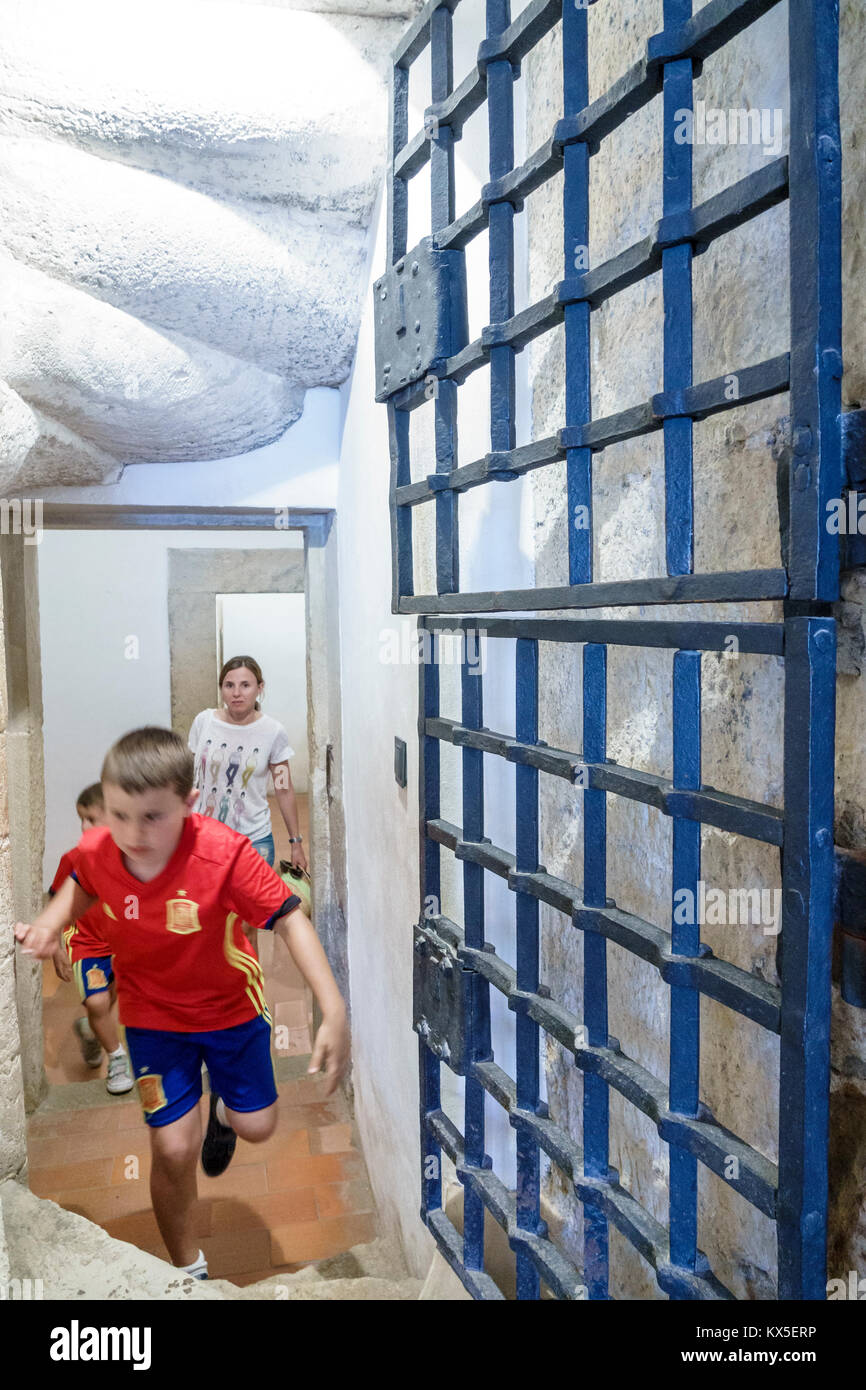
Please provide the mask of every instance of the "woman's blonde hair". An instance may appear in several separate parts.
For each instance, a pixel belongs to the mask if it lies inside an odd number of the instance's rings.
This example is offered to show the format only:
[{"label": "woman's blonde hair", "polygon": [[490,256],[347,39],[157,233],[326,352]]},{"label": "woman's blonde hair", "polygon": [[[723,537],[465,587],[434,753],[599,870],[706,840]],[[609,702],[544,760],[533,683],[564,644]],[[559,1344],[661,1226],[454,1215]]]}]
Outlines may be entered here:
[{"label": "woman's blonde hair", "polygon": [[173,731],[153,726],[147,726],[127,733],[110,748],[104,760],[101,775],[102,783],[109,782],[130,795],[171,787],[181,799],[185,799],[194,786],[194,755],[181,737]]}]

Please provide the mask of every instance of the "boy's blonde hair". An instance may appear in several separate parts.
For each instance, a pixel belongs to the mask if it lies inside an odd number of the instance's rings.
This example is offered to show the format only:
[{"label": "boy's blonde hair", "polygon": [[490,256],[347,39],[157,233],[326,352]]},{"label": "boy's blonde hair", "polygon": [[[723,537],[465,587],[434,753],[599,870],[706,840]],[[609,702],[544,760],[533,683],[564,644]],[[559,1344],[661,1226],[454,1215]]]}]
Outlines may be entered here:
[{"label": "boy's blonde hair", "polygon": [[76,800],[76,808],[81,808],[85,810],[89,810],[96,805],[104,810],[104,797],[101,782],[90,784],[90,785],[83,790]]},{"label": "boy's blonde hair", "polygon": [[103,762],[101,781],[111,783],[130,795],[171,787],[181,799],[185,799],[194,786],[194,759],[191,751],[180,736],[173,731],[153,726],[147,726],[127,733],[111,747]]}]

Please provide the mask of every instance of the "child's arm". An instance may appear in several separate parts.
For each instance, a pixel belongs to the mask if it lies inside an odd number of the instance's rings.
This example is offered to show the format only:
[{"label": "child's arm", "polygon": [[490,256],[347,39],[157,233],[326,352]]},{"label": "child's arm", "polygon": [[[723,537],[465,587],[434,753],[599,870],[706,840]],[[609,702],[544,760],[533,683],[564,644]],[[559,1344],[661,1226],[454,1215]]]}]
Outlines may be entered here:
[{"label": "child's arm", "polygon": [[42,960],[53,957],[58,946],[63,929],[73,921],[83,916],[98,899],[85,893],[75,879],[69,877],[48,905],[39,915],[32,924],[16,923],[14,930],[15,939],[21,944],[23,954],[31,954]]},{"label": "child's arm", "polygon": [[332,1093],[346,1068],[349,1054],[349,1034],[345,1005],[331,970],[327,957],[311,923],[299,907],[275,920],[274,930],[284,941],[287,948],[318,1001],[323,1018],[315,1038],[309,1073],[324,1069],[327,1079],[326,1094]]}]

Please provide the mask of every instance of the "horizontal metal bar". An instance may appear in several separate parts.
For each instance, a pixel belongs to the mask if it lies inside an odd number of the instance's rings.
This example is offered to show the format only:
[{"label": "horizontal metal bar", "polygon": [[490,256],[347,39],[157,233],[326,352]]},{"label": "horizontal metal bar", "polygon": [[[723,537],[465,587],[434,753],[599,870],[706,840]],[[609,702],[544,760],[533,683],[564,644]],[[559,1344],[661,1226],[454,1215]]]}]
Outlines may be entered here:
[{"label": "horizontal metal bar", "polygon": [[650,37],[647,46],[647,60],[659,64],[685,58],[703,59],[711,55],[774,7],[780,0],[711,0],[697,14],[680,26]]},{"label": "horizontal metal bar", "polygon": [[463,1284],[475,1299],[486,1301],[504,1301],[505,1296],[490,1276],[484,1272],[467,1268],[463,1263],[463,1237],[450,1221],[440,1207],[428,1211],[426,1215],[426,1224],[434,1237],[440,1252]]},{"label": "horizontal metal bar", "polygon": [[399,599],[398,613],[431,614],[555,609],[708,602],[738,602],[784,598],[787,592],[787,575],[785,569],[757,569],[748,571],[656,577],[640,580],[621,580],[565,586],[480,592],[404,596]]},{"label": "horizontal metal bar", "polygon": [[470,71],[455,90],[443,101],[433,104],[425,110],[425,123],[437,122],[439,126],[448,125],[457,139],[465,123],[484,102],[486,95],[486,75],[481,73],[476,65]]},{"label": "horizontal metal bar", "polygon": [[726,1299],[734,1297],[714,1276],[703,1253],[698,1251],[697,1270],[681,1270],[668,1263],[669,1246],[667,1230],[620,1184],[615,1170],[611,1168],[608,1180],[584,1176],[582,1153],[565,1132],[545,1115],[536,1115],[526,1110],[514,1109],[510,1115],[510,1123],[518,1130],[529,1134],[572,1181],[576,1195],[583,1204],[600,1212],[634,1247],[658,1274],[660,1284],[665,1281],[668,1288],[676,1288],[682,1297],[697,1299]]},{"label": "horizontal metal bar", "polygon": [[430,25],[433,13],[440,8],[447,8],[453,12],[460,0],[429,0],[408,27],[393,51],[392,60],[395,66],[408,67],[419,55],[428,44],[430,37]]},{"label": "horizontal metal bar", "polygon": [[394,177],[406,180],[418,173],[430,159],[430,139],[423,129],[414,135],[394,158],[393,173]]},{"label": "horizontal metal bar", "polygon": [[[528,1015],[574,1056],[577,1067],[600,1076],[655,1122],[663,1139],[689,1151],[769,1216],[775,1215],[777,1171],[773,1164],[723,1126],[702,1106],[698,1116],[684,1116],[669,1111],[665,1085],[622,1052],[612,1038],[607,1048],[582,1046],[577,1040],[580,1019],[558,1001],[516,988],[516,971],[492,950],[480,950],[458,943],[456,953],[464,966],[477,972],[505,996],[512,1011]],[[706,957],[686,959],[692,979],[677,978],[665,983],[688,984],[706,996],[717,998],[718,971],[714,980],[713,966],[723,966],[730,996],[720,1002],[766,1027],[775,1022],[772,1031],[779,1033],[781,992],[727,962],[716,961],[709,952]],[[595,930],[659,969],[664,979],[667,966],[685,961],[683,957],[670,957],[670,936],[636,916],[613,909],[591,909],[577,903],[572,917],[577,928]],[[472,1072],[490,1094],[509,1112],[516,1106],[515,1082],[493,1062],[476,1063]],[[728,1158],[737,1157],[737,1179],[728,1177]],[[508,875],[509,887],[533,875]]]},{"label": "horizontal metal bar", "polygon": [[779,656],[784,655],[784,625],[775,623],[738,623],[708,622],[562,618],[558,619],[423,616],[418,619],[418,629],[436,632],[482,631],[487,637],[512,639],[525,638],[559,643],[573,642],[706,651],[731,650],[731,638],[735,638],[738,652]]},{"label": "horizontal metal bar", "polygon": [[696,250],[703,250],[716,239],[757,216],[786,197],[788,189],[788,160],[783,156],[751,173],[694,208],[667,215],[657,220],[646,237],[594,268],[562,282],[558,291],[560,303],[587,301],[595,308],[620,291],[661,269],[663,249],[690,242]]},{"label": "horizontal metal bar", "polygon": [[675,788],[670,780],[657,775],[611,762],[597,763],[584,761],[581,752],[548,749],[545,745],[525,743],[487,729],[473,730],[447,718],[426,721],[424,733],[463,747],[473,747],[572,781],[581,775],[583,788],[603,791],[651,805],[661,813],[707,824],[766,843],[781,845],[784,827],[784,812],[778,808],[706,787],[689,791]]},{"label": "horizontal metal bar", "polygon": [[518,17],[501,33],[495,37],[483,41],[479,47],[477,61],[480,70],[485,71],[489,63],[506,60],[514,64],[520,62],[545,35],[558,23],[561,17],[563,0],[531,0]]},{"label": "horizontal metal bar", "polygon": [[[653,413],[662,419],[684,416],[700,420],[722,410],[765,398],[786,391],[790,381],[790,354],[784,353],[774,358],[680,390],[660,393],[652,397]],[[731,393],[732,384],[736,389],[733,399]]]},{"label": "horizontal metal bar", "polygon": [[[681,390],[662,393],[617,414],[559,430],[557,434],[505,451],[490,453],[470,463],[397,489],[397,506],[422,505],[442,490],[464,491],[492,480],[508,481],[565,458],[568,448],[587,448],[598,452],[618,442],[660,429],[665,419],[685,416],[696,420],[783,392],[789,385],[789,354],[784,354]],[[460,379],[487,360],[487,354],[497,341],[483,337],[446,363],[441,375],[452,378],[451,364],[459,364]],[[522,346],[521,336],[534,332],[549,309],[549,299],[510,320],[516,326],[513,336],[505,335],[513,346]]]},{"label": "horizontal metal bar", "polygon": [[592,151],[596,150],[601,141],[639,109],[650,102],[662,89],[662,68],[642,58],[624,74],[602,95],[579,112],[558,121],[555,128],[554,141],[559,147],[578,142],[586,142]]}]

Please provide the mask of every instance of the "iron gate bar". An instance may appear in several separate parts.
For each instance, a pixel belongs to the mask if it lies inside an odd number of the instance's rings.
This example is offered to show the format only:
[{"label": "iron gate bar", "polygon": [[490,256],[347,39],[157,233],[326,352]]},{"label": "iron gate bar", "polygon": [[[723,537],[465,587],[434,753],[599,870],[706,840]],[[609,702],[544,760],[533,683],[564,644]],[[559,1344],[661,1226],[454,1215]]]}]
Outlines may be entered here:
[{"label": "iron gate bar", "polygon": [[530,617],[426,616],[419,620],[418,629],[432,632],[477,632],[493,638],[533,638],[554,643],[578,643],[595,642],[607,645],[622,645],[722,652],[730,649],[728,639],[734,636],[740,653],[784,656],[784,627],[783,623],[739,621],[727,622],[706,620],[584,619],[573,617],[548,619]]},{"label": "iron gate bar", "polygon": [[[566,506],[568,545],[568,579],[571,586],[592,581],[592,457],[586,441],[580,434],[570,439],[565,448],[566,470]],[[565,427],[570,430],[591,419],[591,350],[590,305],[583,301],[555,307],[564,319],[565,351]],[[577,256],[589,248],[589,150],[585,144],[572,146],[563,152],[563,261],[566,271],[576,267]],[[563,103],[566,116],[584,108],[588,101],[589,85],[587,30],[588,10],[565,4],[562,11],[562,47],[569,60],[563,60]],[[578,509],[583,509],[589,525],[577,527]],[[481,344],[485,347],[485,330]]]},{"label": "iron gate bar", "polygon": [[[582,900],[580,890],[566,881],[548,876],[544,871],[520,873],[516,870],[513,855],[490,844],[482,846],[464,839],[460,828],[440,820],[427,823],[429,838],[453,850],[457,859],[476,863],[505,879],[509,887],[519,895],[528,894],[570,916],[576,928],[610,939],[656,968],[665,983],[687,985],[750,1018],[768,1031],[781,1032],[781,990],[726,961],[716,959],[707,946],[700,944],[691,958],[673,957],[672,936],[652,924],[609,903],[604,909],[588,907]],[[459,954],[492,984],[507,977],[501,973],[511,968],[491,954],[479,956],[462,949],[462,938],[458,939]]]},{"label": "iron gate bar", "polygon": [[569,449],[583,447],[598,452],[612,443],[654,431],[678,417],[701,420],[713,414],[779,393],[788,384],[788,360],[786,355],[737,372],[740,394],[735,401],[724,394],[729,385],[724,376],[684,388],[656,394],[647,402],[615,415],[597,418],[581,427],[566,427],[555,435],[507,450],[488,454],[472,463],[453,468],[446,476],[432,475],[421,481],[397,486],[394,497],[397,506],[413,506],[428,501],[444,489],[463,490],[485,483],[492,477],[509,480],[565,458]]},{"label": "iron gate bar", "polygon": [[[700,1037],[700,995],[694,984],[694,975],[678,968],[676,975],[661,973],[670,987],[669,1062],[669,1111],[691,1117],[699,1115]],[[678,650],[673,657],[673,783],[679,789],[699,791],[701,786],[700,689],[700,653]],[[674,963],[678,967],[688,959],[701,957],[700,929],[698,923],[679,923],[674,910],[677,890],[687,889],[697,902],[701,857],[701,825],[675,815],[672,842],[672,894],[670,955],[681,958]],[[675,1144],[670,1150],[669,1206],[671,1263],[693,1269],[697,1255],[697,1161],[695,1155]]]},{"label": "iron gate bar", "polygon": [[[438,672],[426,662],[419,664],[421,895],[438,901],[441,846],[464,862],[464,929],[440,915],[431,919],[478,987],[465,1046],[465,1140],[440,1108],[438,1060],[420,1038],[422,1159],[452,1157],[464,1187],[466,1229],[462,1240],[441,1209],[441,1171],[424,1174],[422,1214],[444,1254],[475,1298],[502,1297],[483,1268],[483,1210],[502,1223],[517,1254],[519,1298],[536,1298],[539,1274],[560,1298],[580,1297],[577,1271],[551,1244],[538,1217],[539,1153],[543,1148],[569,1175],[584,1212],[591,1297],[607,1297],[607,1226],[611,1221],[654,1267],[659,1286],[674,1298],[729,1298],[696,1245],[696,1163],[703,1162],[778,1224],[778,1297],[823,1298],[829,1062],[829,946],[832,911],[834,624],[820,609],[838,595],[838,541],[822,527],[826,501],[840,492],[840,200],[836,0],[790,0],[791,152],[693,208],[688,148],[673,144],[673,112],[690,106],[691,79],[702,61],[772,8],[776,0],[712,0],[692,17],[688,0],[666,0],[663,32],[648,39],[644,57],[590,105],[586,85],[586,11],[549,0],[533,0],[512,24],[507,0],[487,0],[487,32],[472,72],[452,91],[451,14],[459,0],[431,0],[397,50],[391,96],[392,167],[389,182],[389,266],[406,253],[407,178],[430,158],[435,246],[459,251],[486,226],[491,232],[491,321],[474,344],[436,358],[436,473],[419,484],[410,482],[408,415],[425,397],[426,381],[389,394],[394,612],[451,614],[663,603],[786,599],[784,625],[421,617],[436,650],[439,631],[476,628],[518,641],[516,738],[482,727],[482,679],[462,667],[462,721],[440,718]],[[591,532],[570,543],[568,586],[472,594],[458,592],[456,510],[460,491],[567,458],[568,507],[590,502],[591,452],[658,427],[665,434],[666,577],[590,583]],[[672,921],[671,935],[606,900],[604,809],[607,793],[644,801],[674,818],[672,886],[698,880],[701,822],[779,844],[783,852],[783,984],[779,990],[705,951],[695,930]],[[691,422],[788,388],[792,421],[789,494],[781,520],[786,568],[735,573],[692,574]],[[692,384],[690,263],[711,241],[788,197],[790,206],[791,352],[737,372],[748,393],[729,403],[723,378]],[[700,786],[700,650],[724,650],[733,630],[747,651],[785,657],[784,812]],[[571,239],[585,228],[587,161],[607,135],[663,91],[665,178],[663,213],[647,238],[580,276],[568,274]],[[702,993],[780,1036],[779,1167],[718,1124],[698,1098],[698,1001]],[[664,391],[605,420],[590,420],[587,327],[592,307],[661,268],[664,312]],[[607,762],[604,751],[605,651],[609,642],[674,648],[674,775],[671,781]],[[607,1036],[605,954],[608,938],[653,966],[672,991],[669,1081],[652,1076]],[[562,166],[565,172],[566,275],[550,296],[513,314],[513,211]],[[669,1230],[642,1209],[607,1166],[608,1095],[611,1086],[653,1120],[671,1155]],[[566,424],[553,437],[514,449],[514,353],[563,320],[567,335]],[[564,110],[551,138],[513,169],[512,68],[562,18]],[[584,759],[537,741],[538,641],[584,642]],[[571,778],[584,768],[585,884],[579,889],[538,867],[538,772]],[[564,913],[584,933],[587,1019],[581,1025],[538,981],[538,902]],[[563,1044],[585,1075],[584,1152],[553,1123],[538,1096],[540,1029]],[[490,100],[490,176],[476,205],[455,219],[452,142],[486,98]],[[458,464],[455,393],[469,373],[491,362],[491,452],[472,464]],[[516,857],[483,836],[483,753],[516,764]],[[517,970],[483,941],[484,872],[495,872],[517,896]],[[484,1152],[484,1095],[508,1109],[518,1144],[517,1191],[508,1193]],[[411,507],[436,496],[437,595],[414,595]],[[517,1022],[516,1085],[490,1053],[489,986],[505,994]],[[443,739],[463,748],[463,828],[441,819],[438,745]],[[424,132],[408,140],[408,66],[430,42],[432,83]],[[739,1178],[727,1178],[725,1158],[741,1157]],[[589,1024],[590,1045],[578,1046],[575,1028]]]},{"label": "iron gate bar", "polygon": [[[588,643],[583,649],[583,745],[588,762],[603,762],[606,756],[607,690],[606,646]],[[607,904],[606,889],[607,855],[606,793],[589,786],[583,791],[584,900],[589,907],[603,908]],[[602,1049],[609,1045],[606,940],[599,933],[584,933],[583,1004],[589,1047]],[[588,1071],[584,1076],[583,1115],[584,1174],[589,1177],[609,1181],[609,1092],[603,1078]],[[584,1271],[590,1300],[605,1299],[609,1296],[609,1241],[607,1221],[592,1205],[584,1214]]]},{"label": "iron gate bar", "polygon": [[[538,770],[528,763],[517,766],[515,774],[515,865],[519,872],[533,872],[538,864]],[[516,1131],[516,1227],[540,1236],[540,1152],[531,1135]],[[534,744],[538,737],[538,641],[518,638],[515,655],[516,691],[515,727],[518,739]],[[516,903],[516,988],[531,993],[537,992],[539,981],[539,902],[527,894],[519,894]],[[536,1112],[540,1099],[539,1026],[526,1014],[516,1016],[516,1102],[521,1108]],[[538,1300],[540,1296],[538,1270],[523,1245],[516,1249],[517,1295],[520,1300]]]},{"label": "iron gate bar", "polygon": [[544,744],[530,744],[489,729],[471,730],[455,721],[440,716],[425,721],[425,733],[460,747],[475,747],[521,765],[527,765],[574,783],[579,777],[592,789],[613,793],[652,806],[662,814],[691,821],[700,821],[726,831],[779,846],[783,843],[784,816],[778,808],[706,787],[690,790],[680,789],[669,779],[607,760],[595,763],[584,753],[552,748]]},{"label": "iron gate bar", "polygon": [[480,592],[444,593],[437,596],[403,596],[399,601],[397,612],[426,614],[435,600],[437,613],[495,612],[523,610],[533,611],[576,607],[585,609],[626,605],[653,605],[783,599],[787,592],[787,572],[783,569],[756,569],[751,571],[710,573],[628,580],[618,580],[557,587]]}]

